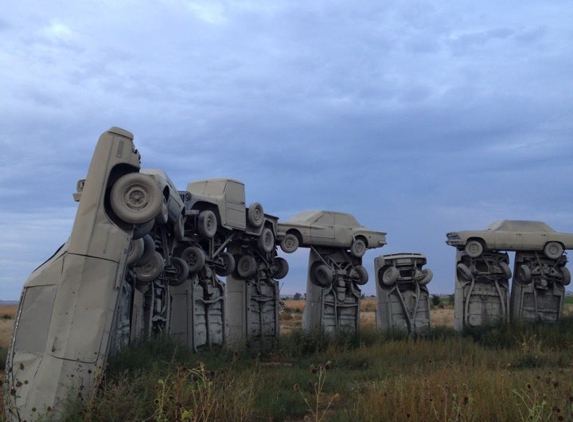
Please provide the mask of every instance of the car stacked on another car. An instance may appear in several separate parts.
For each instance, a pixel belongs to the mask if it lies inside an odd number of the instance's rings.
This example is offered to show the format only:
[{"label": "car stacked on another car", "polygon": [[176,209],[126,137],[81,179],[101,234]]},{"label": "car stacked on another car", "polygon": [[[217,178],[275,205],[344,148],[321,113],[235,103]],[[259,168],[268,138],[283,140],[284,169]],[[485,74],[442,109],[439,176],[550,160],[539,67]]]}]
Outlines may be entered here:
[{"label": "car stacked on another car", "polygon": [[517,251],[542,251],[548,258],[556,260],[560,258],[566,249],[573,249],[573,234],[557,232],[543,222],[537,221],[513,220],[501,220],[493,223],[484,230],[471,230],[447,233],[446,243],[466,252],[471,257],[477,258],[486,250]]},{"label": "car stacked on another car", "polygon": [[[187,187],[189,198],[186,203],[187,227],[194,235],[186,238],[187,245],[181,253],[182,258],[188,262],[192,272],[200,272],[207,264],[218,276],[227,276],[233,274],[240,278],[251,278],[258,270],[257,257],[252,253],[255,252],[271,264],[271,268],[276,268],[276,275],[284,277],[283,273],[288,270],[288,265],[282,259],[277,263],[275,259],[277,226],[278,218],[265,213],[261,204],[256,201],[246,208],[245,186],[241,181],[225,178],[216,178],[190,182]],[[231,254],[226,250],[230,244],[241,245],[243,253]]]},{"label": "car stacked on another car", "polygon": [[287,253],[294,253],[299,247],[320,246],[344,248],[349,249],[352,255],[359,258],[363,256],[367,249],[383,247],[386,243],[386,233],[372,230],[359,224],[355,217],[351,214],[339,212],[314,210],[299,213],[287,220],[278,224],[278,235],[281,249]]}]

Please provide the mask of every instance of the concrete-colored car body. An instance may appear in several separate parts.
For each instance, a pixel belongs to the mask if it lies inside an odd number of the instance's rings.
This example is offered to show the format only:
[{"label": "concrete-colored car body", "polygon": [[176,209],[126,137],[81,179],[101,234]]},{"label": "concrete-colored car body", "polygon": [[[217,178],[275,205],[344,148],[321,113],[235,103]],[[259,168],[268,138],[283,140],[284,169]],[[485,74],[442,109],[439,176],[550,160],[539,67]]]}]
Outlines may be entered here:
[{"label": "concrete-colored car body", "polygon": [[[233,179],[223,178],[216,178],[190,182],[187,187],[187,191],[192,194],[189,203],[189,210],[198,210],[200,218],[202,211],[209,210],[213,211],[217,217],[216,228],[222,227],[228,230],[236,230],[257,235],[261,234],[264,219],[264,215],[262,207],[259,203],[253,203],[246,209],[245,185],[241,182]],[[201,230],[203,225],[199,223]]]},{"label": "concrete-colored car body", "polygon": [[561,319],[565,294],[565,287],[571,283],[571,275],[569,270],[566,266],[567,258],[565,254],[556,260],[547,258],[544,254],[536,252],[517,252],[515,257],[514,270],[514,280],[511,293],[511,319],[532,322],[557,322]]},{"label": "concrete-colored car body", "polygon": [[179,285],[170,287],[172,301],[169,334],[172,338],[196,351],[209,349],[214,346],[218,347],[223,346],[226,342],[225,317],[225,286],[213,273],[208,280],[199,278],[198,274],[190,274],[188,279]]},{"label": "concrete-colored car body", "polygon": [[185,231],[191,235],[187,236],[188,246],[193,248],[191,259],[203,261],[215,269],[216,273],[221,276],[226,276],[233,272],[235,268],[239,263],[229,254],[225,250],[230,243],[237,243],[248,249],[252,246],[256,246],[265,253],[269,253],[275,250],[275,246],[278,218],[264,213],[262,205],[257,202],[252,203],[247,209],[245,205],[245,188],[243,183],[233,179],[219,178],[195,181],[188,184],[187,189],[189,199],[186,203],[186,222]]},{"label": "concrete-colored car body", "polygon": [[[280,301],[278,280],[286,276],[288,269],[288,263],[282,258],[276,256],[276,252],[267,254],[262,253],[253,246],[249,252],[237,244],[231,244],[228,249],[237,259],[240,263],[236,271],[226,278],[226,323],[229,345],[247,345],[252,350],[257,350],[262,353],[268,353],[278,341],[280,326],[278,309]],[[244,256],[250,257],[248,266]]]},{"label": "concrete-colored car body", "polygon": [[307,279],[306,304],[303,313],[302,329],[306,331],[323,330],[327,332],[348,331],[358,331],[359,325],[361,292],[359,286],[365,284],[368,280],[368,274],[362,264],[362,259],[351,255],[345,248],[319,247],[310,247]]},{"label": "concrete-colored car body", "polygon": [[573,249],[573,234],[557,232],[543,222],[537,221],[515,220],[501,220],[491,223],[486,230],[471,230],[446,233],[447,238],[446,243],[466,252],[469,256],[478,257],[485,250],[516,251],[543,251],[548,258],[555,259],[559,258],[565,249]]},{"label": "concrete-colored car body", "polygon": [[467,328],[473,328],[509,320],[509,281],[512,275],[509,265],[509,256],[506,252],[485,251],[478,257],[471,257],[464,252],[458,250],[456,254],[456,271],[454,299],[454,329],[461,331]]},{"label": "concrete-colored car body", "polygon": [[376,319],[377,330],[385,331],[397,330],[411,334],[428,334],[431,328],[430,313],[430,296],[427,286],[433,276],[431,270],[422,268],[427,262],[426,256],[419,253],[397,253],[378,256],[374,261],[376,280],[377,312]]},{"label": "concrete-colored car body", "polygon": [[[133,134],[115,127],[100,136],[85,180],[82,184],[81,197],[71,234],[67,242],[50,258],[33,272],[24,285],[7,358],[5,385],[5,404],[6,418],[11,421],[33,420],[50,411],[56,413],[59,406],[73,393],[88,394],[101,377],[112,339],[118,301],[126,270],[128,254],[134,226],[159,212],[157,194],[161,195],[147,176],[139,175],[140,156],[133,144]],[[116,215],[118,211],[129,216],[129,222]]]},{"label": "concrete-colored car body", "polygon": [[304,247],[315,246],[324,246],[350,249],[351,253],[357,257],[362,257],[367,249],[383,247],[386,243],[386,233],[372,230],[359,224],[353,215],[347,213],[313,210],[299,213],[287,220],[278,224],[278,237],[282,251],[292,253],[300,246]]},{"label": "concrete-colored car body", "polygon": [[164,171],[160,169],[141,169],[140,174],[146,174],[154,178],[164,197],[164,206],[163,211],[160,215],[162,222],[166,223],[168,220],[177,224],[180,226],[176,230],[182,228],[183,223],[183,219],[185,215],[185,205],[178,190]]}]

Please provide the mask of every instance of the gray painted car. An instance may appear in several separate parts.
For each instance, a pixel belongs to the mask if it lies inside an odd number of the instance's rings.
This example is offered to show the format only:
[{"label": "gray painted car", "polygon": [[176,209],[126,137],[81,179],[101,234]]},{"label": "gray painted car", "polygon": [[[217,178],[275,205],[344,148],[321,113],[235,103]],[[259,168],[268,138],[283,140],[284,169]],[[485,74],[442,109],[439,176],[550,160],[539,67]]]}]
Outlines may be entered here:
[{"label": "gray painted car", "polygon": [[431,270],[423,267],[427,262],[426,256],[419,253],[398,253],[378,256],[374,261],[374,266],[377,280],[376,287],[377,305],[376,320],[377,328],[382,331],[397,330],[412,334],[428,334],[431,328],[430,317],[430,297],[427,285],[431,281],[433,274]]},{"label": "gray painted car", "polygon": [[115,127],[100,136],[85,180],[82,184],[77,213],[69,239],[56,253],[33,272],[25,283],[17,312],[11,343],[8,351],[4,383],[5,414],[8,421],[34,420],[48,412],[57,413],[72,391],[88,395],[102,374],[116,327],[118,300],[128,264],[128,258],[134,227],[155,218],[161,210],[163,196],[152,177],[140,173],[140,156],[133,144],[133,134]]},{"label": "gray painted car", "polygon": [[287,253],[293,253],[300,246],[306,247],[315,246],[342,247],[350,250],[351,254],[356,257],[362,257],[367,249],[383,247],[386,243],[386,233],[372,230],[359,224],[355,217],[351,214],[339,212],[313,210],[299,213],[287,220],[278,224],[278,234],[281,249]]},{"label": "gray painted car", "polygon": [[471,230],[447,233],[447,244],[465,252],[471,257],[477,258],[486,250],[519,251],[543,251],[546,256],[551,259],[558,259],[566,249],[573,249],[573,234],[561,233],[554,230],[545,223],[538,221],[512,220],[501,220],[493,223],[484,230]]}]

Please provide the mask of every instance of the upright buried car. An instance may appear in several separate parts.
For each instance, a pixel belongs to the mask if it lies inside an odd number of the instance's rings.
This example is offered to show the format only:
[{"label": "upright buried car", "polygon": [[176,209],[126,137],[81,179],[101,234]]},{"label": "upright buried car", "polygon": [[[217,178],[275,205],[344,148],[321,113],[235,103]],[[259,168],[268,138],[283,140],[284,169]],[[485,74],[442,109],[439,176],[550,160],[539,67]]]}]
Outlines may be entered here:
[{"label": "upright buried car", "polygon": [[434,278],[431,270],[423,267],[427,262],[426,256],[419,253],[398,253],[378,256],[374,261],[377,282],[376,286],[377,304],[376,324],[379,330],[398,330],[413,334],[429,333],[430,329],[430,298],[427,284]]},{"label": "upright buried car", "polygon": [[134,227],[151,221],[161,212],[164,199],[162,192],[151,176],[140,174],[140,156],[133,144],[133,134],[115,127],[100,135],[85,181],[78,184],[81,189],[75,196],[79,204],[71,234],[67,242],[50,258],[33,272],[24,285],[7,358],[5,382],[5,416],[10,421],[35,420],[45,413],[57,411],[62,402],[74,393],[87,394],[101,376],[109,349],[120,290],[125,274]]},{"label": "upright buried car", "polygon": [[380,248],[386,244],[386,233],[375,231],[360,225],[354,216],[346,213],[327,211],[302,211],[284,222],[278,224],[278,233],[281,249],[288,254],[297,250],[299,246],[317,246],[340,247],[350,249],[351,254],[356,257],[362,257],[368,248]]},{"label": "upright buried car", "polygon": [[573,249],[573,234],[557,232],[543,222],[535,221],[509,220],[501,220],[493,223],[485,230],[476,230],[453,232],[447,233],[446,243],[459,249],[464,250],[467,255],[473,258],[479,257],[484,250],[519,251],[543,251],[546,256],[551,259],[558,259],[565,249]]}]

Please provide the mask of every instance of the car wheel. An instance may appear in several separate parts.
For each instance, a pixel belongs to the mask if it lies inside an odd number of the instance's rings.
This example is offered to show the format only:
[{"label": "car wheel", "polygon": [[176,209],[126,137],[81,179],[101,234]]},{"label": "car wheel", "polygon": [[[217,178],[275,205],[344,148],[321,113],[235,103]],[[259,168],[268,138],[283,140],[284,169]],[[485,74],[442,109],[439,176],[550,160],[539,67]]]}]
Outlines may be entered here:
[{"label": "car wheel", "polygon": [[179,216],[175,222],[174,221],[173,229],[174,235],[177,240],[181,240],[183,239],[185,235],[184,220],[183,216]]},{"label": "car wheel", "polygon": [[532,280],[531,270],[527,265],[523,264],[519,266],[517,276],[518,281],[523,284],[529,284],[533,281]]},{"label": "car wheel", "polygon": [[419,285],[424,286],[426,285],[432,280],[433,276],[433,272],[429,269],[423,269],[422,272],[423,276],[419,282],[418,281]]},{"label": "car wheel", "polygon": [[368,282],[369,276],[367,271],[365,267],[361,265],[355,265],[351,271],[352,277],[357,285],[364,285]]},{"label": "car wheel", "polygon": [[181,257],[188,265],[190,273],[196,273],[200,271],[204,267],[206,259],[203,250],[198,247],[194,246],[190,246],[181,252]]},{"label": "car wheel", "polygon": [[473,275],[471,271],[465,264],[461,263],[458,263],[456,267],[457,277],[460,281],[464,282],[465,281],[470,281],[473,279]]},{"label": "car wheel", "polygon": [[186,261],[181,258],[177,257],[171,257],[171,263],[174,269],[173,274],[174,277],[170,279],[170,286],[178,286],[182,284],[187,280],[189,273],[189,267]]},{"label": "car wheel", "polygon": [[141,256],[137,262],[133,266],[139,266],[143,265],[148,261],[152,259],[154,254],[156,250],[155,246],[155,242],[151,235],[145,235],[142,239],[144,246],[143,252]]},{"label": "car wheel", "polygon": [[133,239],[130,241],[128,254],[127,255],[127,260],[126,265],[131,266],[140,260],[143,254],[145,245],[144,240],[140,238],[141,239]]},{"label": "car wheel", "polygon": [[221,259],[222,264],[215,266],[215,272],[220,276],[225,277],[231,274],[235,269],[235,260],[232,254],[227,252],[223,252],[219,254],[220,261]]},{"label": "car wheel", "polygon": [[562,267],[561,270],[561,277],[562,275],[561,284],[564,286],[566,286],[570,284],[571,280],[571,274],[568,268],[566,267]]},{"label": "car wheel", "polygon": [[248,278],[252,276],[256,273],[257,269],[257,265],[256,261],[254,257],[250,255],[242,255],[238,261],[236,270],[239,277],[244,279]]},{"label": "car wheel", "polygon": [[505,277],[505,278],[510,279],[512,275],[512,272],[507,263],[502,261],[503,262],[499,262],[499,266],[503,272]]},{"label": "car wheel", "polygon": [[164,269],[164,263],[162,255],[158,252],[154,252],[153,257],[143,264],[143,265],[135,267],[133,270],[138,280],[145,282],[149,282],[157,279]]},{"label": "car wheel", "polygon": [[155,219],[152,219],[144,223],[136,225],[133,232],[132,238],[135,239],[143,238],[146,235],[150,233],[153,228],[155,224]]},{"label": "car wheel", "polygon": [[264,220],[264,212],[263,208],[261,204],[256,202],[249,206],[247,213],[247,218],[249,225],[255,227],[259,227],[263,224]]},{"label": "car wheel", "polygon": [[472,258],[478,258],[483,252],[483,246],[481,242],[477,240],[472,240],[468,241],[465,247],[465,253]]},{"label": "car wheel", "polygon": [[139,224],[144,223],[155,218],[161,210],[163,202],[163,197],[159,188],[153,179],[149,176],[138,173],[129,173],[117,180],[111,189],[110,198],[111,207],[115,214],[122,220],[128,223],[135,224]]},{"label": "car wheel", "polygon": [[544,250],[544,254],[549,258],[555,260],[559,259],[563,254],[563,247],[560,243],[556,242],[549,242],[545,245]]},{"label": "car wheel", "polygon": [[216,233],[218,227],[217,218],[214,212],[210,210],[205,210],[200,212],[198,219],[198,225],[197,229],[200,235],[207,239],[213,238]]},{"label": "car wheel", "polygon": [[365,253],[367,248],[366,245],[365,241],[361,239],[355,239],[350,248],[350,251],[353,256],[358,258],[362,257]]},{"label": "car wheel", "polygon": [[311,280],[314,284],[320,287],[325,288],[329,287],[332,283],[333,279],[333,273],[330,267],[325,264],[319,264],[314,267],[312,275]]},{"label": "car wheel", "polygon": [[273,233],[271,229],[267,227],[264,227],[260,235],[257,240],[257,245],[259,249],[265,252],[270,252],[274,249],[275,245],[275,238]]},{"label": "car wheel", "polygon": [[273,273],[273,278],[279,280],[283,278],[288,274],[289,268],[288,262],[283,258],[279,257],[278,257],[274,259],[274,261],[275,269]]},{"label": "car wheel", "polygon": [[158,223],[163,225],[167,224],[169,217],[169,211],[166,203],[163,201],[160,211],[155,218]]},{"label": "car wheel", "polygon": [[280,245],[281,249],[286,253],[291,253],[295,252],[298,248],[300,243],[299,238],[295,235],[291,233],[289,233],[281,240]]},{"label": "car wheel", "polygon": [[383,267],[379,272],[379,284],[380,282],[383,288],[384,286],[388,287],[394,284],[398,280],[399,276],[399,270],[391,265],[387,267]]}]

